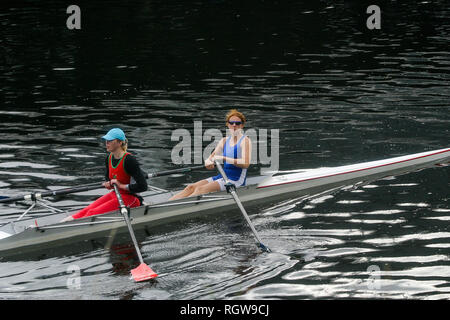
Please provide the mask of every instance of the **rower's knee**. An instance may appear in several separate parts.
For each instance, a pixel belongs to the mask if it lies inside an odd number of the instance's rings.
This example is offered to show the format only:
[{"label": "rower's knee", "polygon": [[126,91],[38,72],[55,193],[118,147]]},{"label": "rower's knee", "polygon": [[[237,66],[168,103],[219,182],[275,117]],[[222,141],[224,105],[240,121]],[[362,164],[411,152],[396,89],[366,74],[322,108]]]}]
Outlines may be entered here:
[{"label": "rower's knee", "polygon": [[203,186],[199,186],[195,188],[194,189],[194,190],[192,194],[193,195],[197,195],[204,194],[208,192],[206,188]]}]

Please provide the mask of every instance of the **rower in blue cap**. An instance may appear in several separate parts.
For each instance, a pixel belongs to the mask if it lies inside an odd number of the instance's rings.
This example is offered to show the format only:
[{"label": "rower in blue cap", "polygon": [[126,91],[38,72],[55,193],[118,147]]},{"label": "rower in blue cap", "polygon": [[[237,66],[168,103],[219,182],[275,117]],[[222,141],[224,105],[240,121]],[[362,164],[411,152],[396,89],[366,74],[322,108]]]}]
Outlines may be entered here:
[{"label": "rower in blue cap", "polygon": [[[101,138],[105,140],[106,149],[109,153],[105,161],[106,170],[105,174],[106,182],[102,184],[107,190],[113,190],[113,184],[117,185],[125,205],[130,208],[142,205],[142,199],[138,193],[147,190],[147,184],[145,176],[141,169],[137,159],[131,153],[127,152],[128,145],[128,141],[124,132],[119,128],[114,128]],[[116,210],[120,207],[115,193],[116,192],[112,191],[98,199],[88,206],[71,216],[64,219],[63,222],[100,214]]]}]

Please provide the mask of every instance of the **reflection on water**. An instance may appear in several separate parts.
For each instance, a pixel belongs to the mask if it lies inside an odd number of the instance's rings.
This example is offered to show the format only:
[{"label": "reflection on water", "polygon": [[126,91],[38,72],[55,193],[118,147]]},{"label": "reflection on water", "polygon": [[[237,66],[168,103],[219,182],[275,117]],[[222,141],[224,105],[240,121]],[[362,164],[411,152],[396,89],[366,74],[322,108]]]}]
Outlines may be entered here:
[{"label": "reflection on water", "polygon": [[[149,226],[136,232],[144,259],[160,276],[150,284],[133,284],[128,272],[139,264],[128,234],[111,234],[108,238],[92,239],[68,246],[52,249],[1,263],[2,295],[10,298],[35,297],[141,299],[203,299],[323,298],[448,298],[448,256],[446,252],[450,234],[440,222],[446,219],[447,209],[437,208],[447,202],[446,192],[432,194],[421,191],[441,174],[436,169],[420,172],[374,183],[375,188],[358,189],[359,192],[341,192],[314,200],[301,199],[264,208],[249,209],[250,216],[261,236],[274,252],[269,254],[260,252],[254,244],[254,239],[237,210],[211,217],[191,219],[156,227]],[[71,275],[67,269],[74,265],[80,268],[81,288],[76,290],[66,287]],[[406,186],[398,193],[392,191],[392,184]],[[100,281],[106,285],[92,291],[94,284]],[[405,204],[404,199],[413,199],[417,202]],[[377,201],[377,197],[383,197],[385,201]],[[125,290],[119,290],[117,286],[125,286]]]},{"label": "reflection on water", "polygon": [[[64,26],[65,10],[55,1],[43,3],[24,2],[1,8],[2,25],[0,81],[2,152],[0,156],[0,197],[36,190],[49,190],[103,179],[104,146],[99,138],[112,126],[122,126],[130,141],[130,148],[146,170],[171,169],[172,130],[183,128],[193,131],[193,120],[203,120],[203,129],[218,128],[224,132],[223,115],[232,106],[244,111],[248,119],[247,128],[280,129],[280,169],[287,170],[341,165],[448,147],[449,109],[449,10],[444,1],[422,2],[416,6],[394,3],[382,10],[382,30],[370,32],[365,28],[365,7],[355,0],[345,4],[312,3],[237,5],[223,1],[190,4],[174,1],[134,1],[128,6],[113,2],[84,4],[81,32],[68,32]],[[126,234],[86,241],[10,261],[0,261],[0,296],[9,299],[138,299],[383,298],[446,299],[450,298],[448,252],[450,235],[447,224],[449,211],[449,167],[438,167],[311,199],[301,198],[250,209],[252,222],[273,253],[260,253],[246,225],[235,209],[219,216],[200,218],[137,231],[144,260],[161,276],[154,283],[134,284],[127,273],[138,263]],[[153,179],[150,183],[168,190],[205,177],[204,172]],[[101,193],[97,191],[65,197],[60,205],[85,205]],[[8,221],[23,207],[19,203],[1,206],[2,222]],[[79,270],[80,288],[67,286],[76,274],[68,270]],[[250,170],[251,175],[259,173],[258,165]]]}]

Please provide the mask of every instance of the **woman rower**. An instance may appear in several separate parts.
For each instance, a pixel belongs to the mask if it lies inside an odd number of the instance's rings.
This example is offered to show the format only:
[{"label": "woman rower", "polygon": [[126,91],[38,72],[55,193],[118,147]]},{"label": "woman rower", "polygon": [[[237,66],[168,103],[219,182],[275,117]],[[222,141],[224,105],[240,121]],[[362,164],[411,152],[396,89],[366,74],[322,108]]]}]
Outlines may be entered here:
[{"label": "woman rower", "polygon": [[[244,186],[246,181],[247,170],[250,164],[251,158],[251,141],[248,137],[244,135],[243,130],[246,120],[245,115],[234,109],[227,113],[226,118],[226,124],[230,133],[229,137],[222,138],[215,149],[205,161],[205,167],[208,169],[213,169],[215,160],[224,162],[223,168],[229,180],[237,187]],[[183,190],[168,200],[175,200],[181,198],[225,190],[225,182],[221,174],[205,179],[189,185]]]},{"label": "woman rower", "polygon": [[[105,160],[106,170],[105,175],[107,182],[102,183],[104,187],[109,190],[113,189],[113,184],[117,185],[125,205],[128,207],[136,207],[141,205],[143,199],[137,194],[147,190],[147,183],[144,175],[140,168],[138,161],[131,153],[127,152],[128,141],[123,131],[118,128],[112,128],[106,135],[101,138],[105,140],[106,145],[106,149],[109,153]],[[98,199],[88,206],[80,211],[62,220],[64,222],[117,210],[119,206],[118,200],[114,191],[112,191]]]}]

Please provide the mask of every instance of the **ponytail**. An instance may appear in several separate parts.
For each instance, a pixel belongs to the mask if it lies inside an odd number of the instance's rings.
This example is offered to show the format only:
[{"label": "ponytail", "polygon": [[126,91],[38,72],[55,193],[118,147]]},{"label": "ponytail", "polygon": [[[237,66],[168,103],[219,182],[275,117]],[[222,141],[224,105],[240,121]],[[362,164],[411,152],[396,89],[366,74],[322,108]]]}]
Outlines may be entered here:
[{"label": "ponytail", "polygon": [[125,140],[123,140],[121,146],[124,152],[125,151],[126,153],[128,146],[128,139],[125,138]]}]

